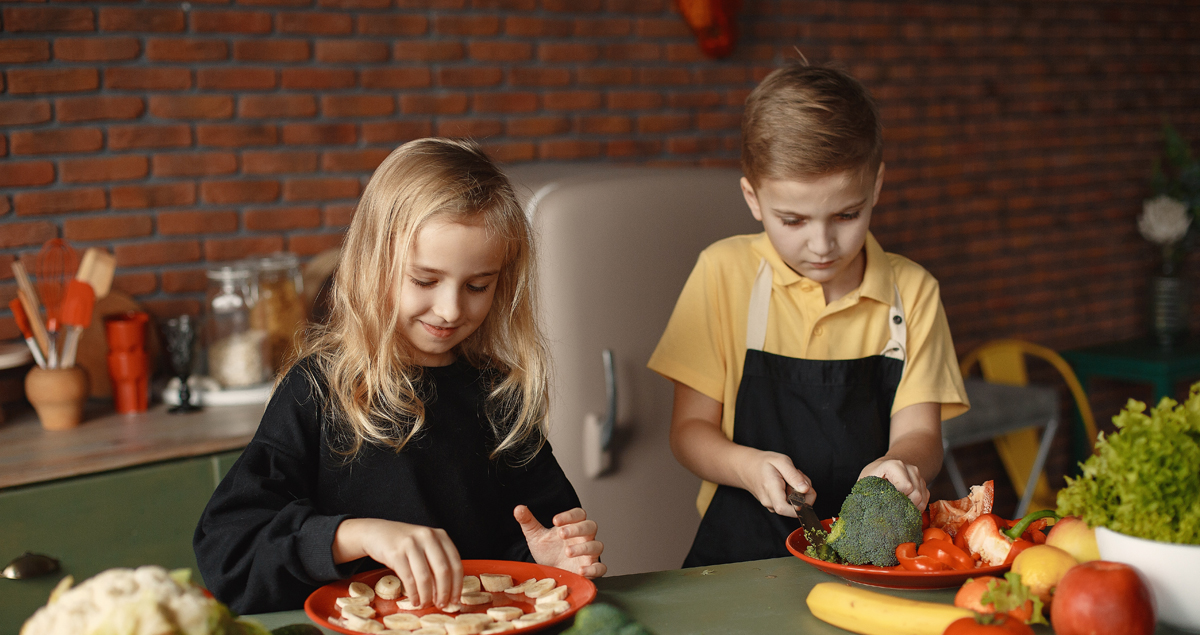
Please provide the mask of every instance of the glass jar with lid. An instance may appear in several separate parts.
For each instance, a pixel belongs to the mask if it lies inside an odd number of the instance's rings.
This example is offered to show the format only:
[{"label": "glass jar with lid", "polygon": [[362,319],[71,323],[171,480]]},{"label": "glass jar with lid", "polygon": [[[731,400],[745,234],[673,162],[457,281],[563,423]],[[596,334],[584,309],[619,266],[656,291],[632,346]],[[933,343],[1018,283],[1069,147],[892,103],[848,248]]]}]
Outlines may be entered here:
[{"label": "glass jar with lid", "polygon": [[267,333],[267,354],[273,371],[278,372],[298,348],[305,324],[305,310],[302,298],[303,282],[298,255],[292,253],[282,252],[254,260],[257,275],[256,284],[256,303],[252,310],[252,324]]},{"label": "glass jar with lid", "polygon": [[209,375],[225,388],[239,388],[263,383],[271,376],[266,346],[267,333],[253,325],[251,315],[255,305],[251,268],[246,262],[210,268],[207,272],[208,284],[205,309],[204,341],[206,348]]}]

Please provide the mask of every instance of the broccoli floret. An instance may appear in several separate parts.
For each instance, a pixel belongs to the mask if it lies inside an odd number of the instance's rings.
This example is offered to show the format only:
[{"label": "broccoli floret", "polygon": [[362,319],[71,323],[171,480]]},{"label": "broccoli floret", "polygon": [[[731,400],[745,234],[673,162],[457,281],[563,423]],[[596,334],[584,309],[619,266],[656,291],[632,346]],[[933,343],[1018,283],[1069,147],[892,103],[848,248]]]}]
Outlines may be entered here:
[{"label": "broccoli floret", "polygon": [[[840,564],[842,562],[837,553],[828,543],[829,534],[823,530],[818,528],[813,528],[804,531],[805,538],[808,540],[809,544],[804,553],[808,557],[836,564]],[[813,545],[818,542],[817,537],[821,538],[819,547]]]},{"label": "broccoli floret", "polygon": [[894,552],[897,546],[906,542],[920,543],[922,535],[921,513],[908,497],[901,493],[887,480],[872,475],[856,482],[841,508],[839,518],[832,524],[828,543],[845,562],[852,564],[870,564],[880,566],[894,566],[899,563]]}]

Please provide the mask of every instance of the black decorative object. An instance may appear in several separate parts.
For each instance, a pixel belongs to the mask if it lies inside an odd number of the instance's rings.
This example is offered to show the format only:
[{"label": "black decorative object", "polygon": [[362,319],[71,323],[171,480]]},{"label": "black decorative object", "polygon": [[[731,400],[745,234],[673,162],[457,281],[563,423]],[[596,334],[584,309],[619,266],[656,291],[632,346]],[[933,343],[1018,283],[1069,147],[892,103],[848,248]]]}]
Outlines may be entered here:
[{"label": "black decorative object", "polygon": [[193,361],[193,348],[197,335],[195,322],[190,316],[183,315],[167,320],[163,329],[166,346],[174,376],[179,379],[179,404],[168,409],[169,413],[187,413],[201,410],[200,406],[192,404],[188,380],[191,373]]}]

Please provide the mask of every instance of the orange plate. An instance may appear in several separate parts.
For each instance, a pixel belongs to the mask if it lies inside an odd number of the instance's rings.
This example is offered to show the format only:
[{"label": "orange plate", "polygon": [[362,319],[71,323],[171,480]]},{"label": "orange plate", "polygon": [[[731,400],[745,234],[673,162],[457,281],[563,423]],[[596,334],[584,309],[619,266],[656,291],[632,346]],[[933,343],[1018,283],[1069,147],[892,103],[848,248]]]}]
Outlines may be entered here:
[{"label": "orange plate", "polygon": [[[872,565],[855,565],[835,564],[812,558],[803,554],[809,545],[800,528],[789,534],[785,545],[792,554],[822,571],[855,582],[867,585],[899,589],[946,588],[959,586],[969,578],[984,576],[994,576],[1001,577],[1012,565],[982,566],[972,570],[949,570],[929,572],[909,571],[898,565],[893,567],[880,567]],[[821,522],[827,531],[834,519],[826,519]]]},{"label": "orange plate", "polygon": [[[593,601],[597,593],[595,585],[586,578],[557,568],[524,562],[487,560],[463,560],[464,575],[479,575],[483,573],[503,574],[510,575],[516,585],[530,578],[554,578],[559,584],[569,586],[570,592],[566,599],[572,606],[569,610],[548,620],[532,626],[506,631],[513,634],[533,632],[568,619],[581,608]],[[341,615],[336,603],[337,598],[349,596],[349,587],[352,582],[362,582],[372,587],[383,576],[392,573],[389,569],[378,569],[358,574],[348,579],[328,584],[314,591],[307,599],[304,606],[306,614],[320,626],[349,635],[360,635],[359,632],[336,626],[329,622],[328,618]],[[533,612],[535,600],[524,596],[496,593],[496,601],[485,605],[463,606],[461,613],[485,613],[488,608],[499,606],[517,606],[527,613]],[[399,612],[396,602],[377,598],[372,603],[379,617]],[[431,607],[417,611],[410,611],[413,615],[422,616],[441,611]]]}]

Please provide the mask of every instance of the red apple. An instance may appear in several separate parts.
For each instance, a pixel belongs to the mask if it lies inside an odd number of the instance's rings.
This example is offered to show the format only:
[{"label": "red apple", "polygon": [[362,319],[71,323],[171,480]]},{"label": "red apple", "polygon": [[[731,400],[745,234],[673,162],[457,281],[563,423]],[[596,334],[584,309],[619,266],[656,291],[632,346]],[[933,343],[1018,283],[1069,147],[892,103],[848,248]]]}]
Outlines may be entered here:
[{"label": "red apple", "polygon": [[1051,622],[1056,635],[1152,635],[1156,622],[1154,602],[1151,592],[1136,569],[1124,563],[1097,560],[1074,566],[1061,578],[1054,593],[1051,608]]}]

